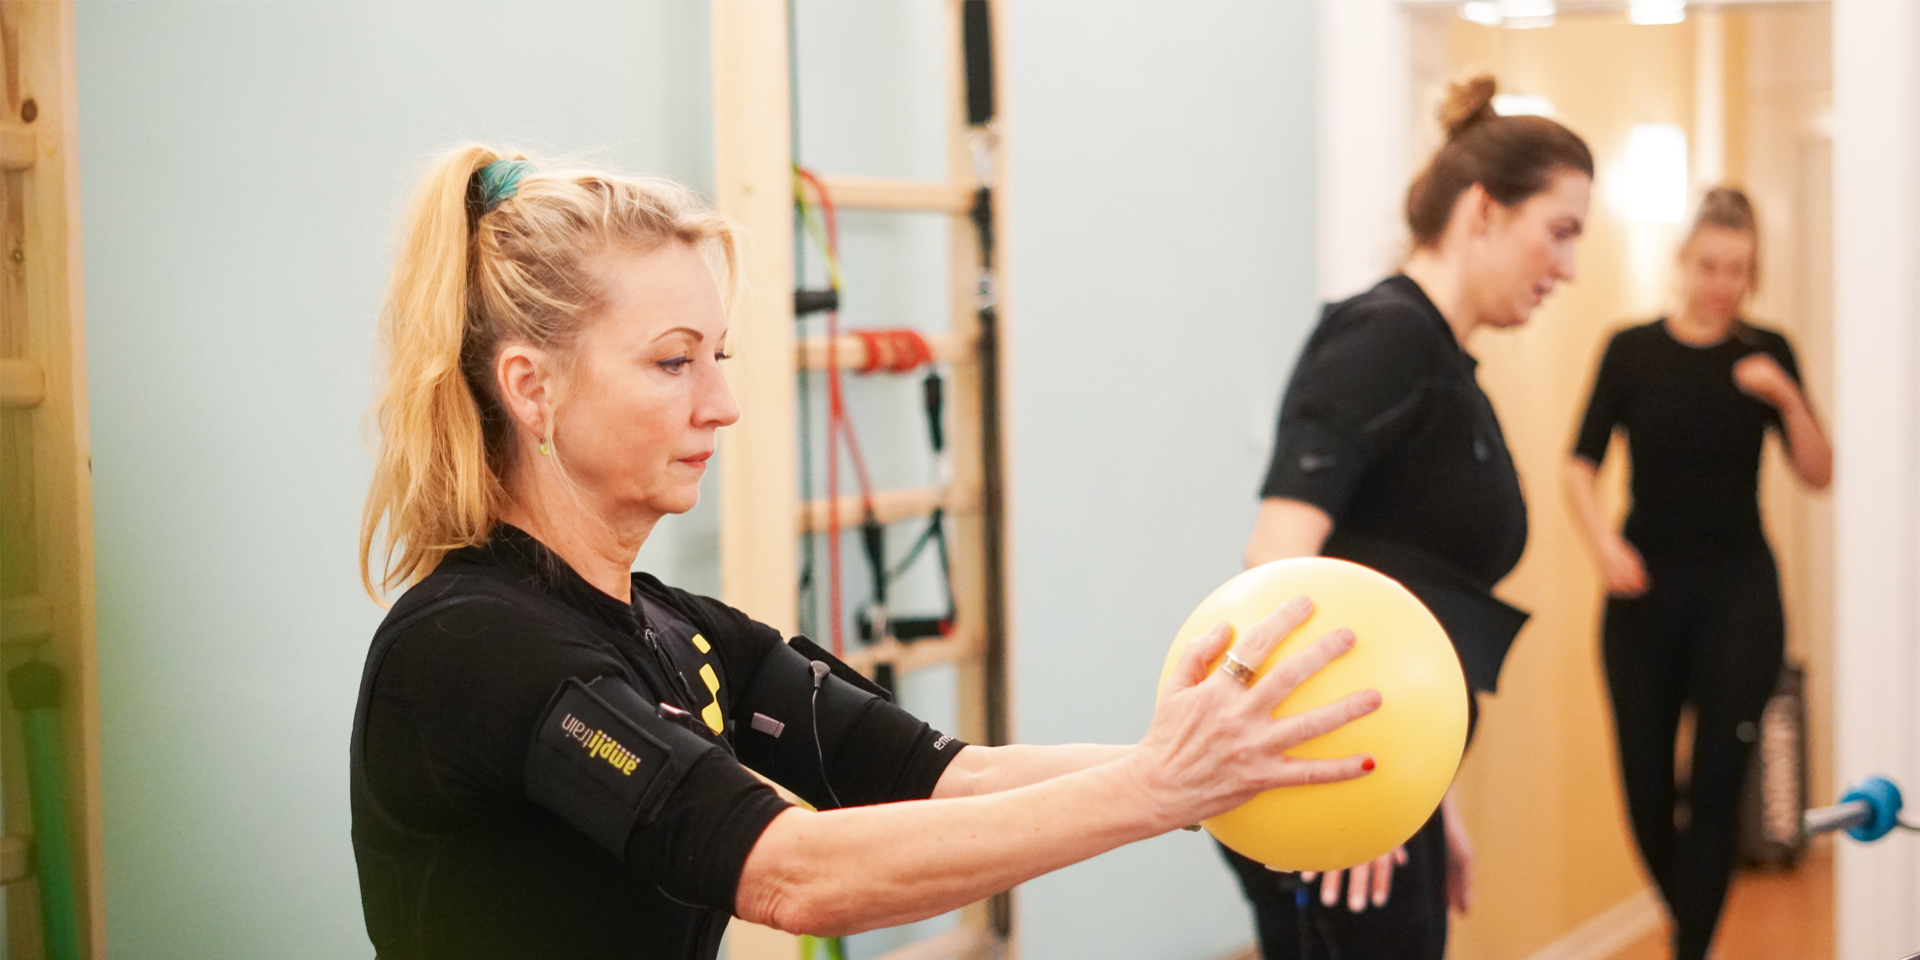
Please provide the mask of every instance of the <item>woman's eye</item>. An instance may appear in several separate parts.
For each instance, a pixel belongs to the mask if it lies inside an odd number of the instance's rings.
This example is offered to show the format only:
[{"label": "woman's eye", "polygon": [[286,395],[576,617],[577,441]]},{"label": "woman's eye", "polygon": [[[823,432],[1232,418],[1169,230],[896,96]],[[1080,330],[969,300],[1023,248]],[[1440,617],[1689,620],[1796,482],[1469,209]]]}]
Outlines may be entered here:
[{"label": "woman's eye", "polygon": [[714,355],[716,362],[728,360],[732,358],[733,354],[725,350],[719,350]]},{"label": "woman's eye", "polygon": [[679,374],[691,362],[690,358],[682,355],[656,362],[659,368],[671,374]]}]

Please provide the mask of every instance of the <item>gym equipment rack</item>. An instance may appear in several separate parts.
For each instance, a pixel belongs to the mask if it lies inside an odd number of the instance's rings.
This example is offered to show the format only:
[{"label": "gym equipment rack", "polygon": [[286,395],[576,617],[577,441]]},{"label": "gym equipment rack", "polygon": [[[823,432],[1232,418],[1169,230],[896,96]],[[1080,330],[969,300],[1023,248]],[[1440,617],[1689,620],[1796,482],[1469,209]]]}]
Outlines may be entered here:
[{"label": "gym equipment rack", "polygon": [[[830,348],[825,339],[798,340],[795,317],[794,283],[795,247],[789,13],[787,0],[729,0],[713,5],[715,195],[718,208],[744,226],[749,238],[744,268],[748,292],[731,325],[737,354],[730,374],[743,419],[721,436],[720,484],[722,593],[726,601],[791,634],[796,628],[800,537],[860,527],[869,517],[883,523],[945,514],[951,549],[952,630],[906,645],[891,637],[847,651],[847,660],[871,675],[885,669],[896,675],[947,662],[957,669],[960,720],[956,734],[976,744],[1008,742],[1005,492],[999,342],[1006,307],[993,262],[1000,244],[1003,165],[995,116],[994,36],[998,11],[985,0],[944,0],[949,175],[944,183],[823,175],[818,178],[837,209],[944,213],[952,220],[950,330],[925,338],[935,363],[947,365],[948,450],[952,481],[944,486],[874,491],[870,497],[800,503],[796,406],[799,371],[825,368]],[[946,960],[1007,955],[1013,916],[1010,896],[1004,894],[962,910],[960,922],[949,931],[888,953],[882,960]],[[729,934],[731,960],[791,960],[799,954],[794,937],[736,922]],[[830,347],[842,367],[866,366],[865,345],[849,334]]]}]

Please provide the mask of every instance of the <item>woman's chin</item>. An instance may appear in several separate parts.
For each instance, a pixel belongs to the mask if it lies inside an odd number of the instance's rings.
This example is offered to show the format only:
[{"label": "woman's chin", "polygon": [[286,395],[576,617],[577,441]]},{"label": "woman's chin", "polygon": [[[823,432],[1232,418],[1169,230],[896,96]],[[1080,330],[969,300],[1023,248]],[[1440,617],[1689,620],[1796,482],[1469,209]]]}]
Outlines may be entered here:
[{"label": "woman's chin", "polygon": [[698,505],[700,497],[699,489],[696,487],[682,495],[666,498],[660,507],[663,513],[676,514],[683,514],[688,512]]}]

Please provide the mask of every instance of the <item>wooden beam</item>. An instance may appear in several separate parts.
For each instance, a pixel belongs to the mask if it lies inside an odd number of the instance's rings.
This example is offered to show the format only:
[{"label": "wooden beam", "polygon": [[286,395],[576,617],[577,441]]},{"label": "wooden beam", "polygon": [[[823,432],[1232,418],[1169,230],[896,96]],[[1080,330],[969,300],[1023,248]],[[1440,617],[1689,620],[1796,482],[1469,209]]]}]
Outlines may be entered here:
[{"label": "wooden beam", "polygon": [[24,596],[0,600],[0,645],[15,645],[39,643],[49,638],[54,630],[55,615],[52,605],[46,600],[37,596]]},{"label": "wooden beam", "polygon": [[[957,485],[945,488],[929,487],[876,491],[872,498],[874,518],[883,524],[930,515],[935,509],[944,507],[950,515],[966,515],[977,511],[979,498],[974,488]],[[831,530],[827,500],[817,499],[796,507],[797,532]],[[837,498],[838,528],[847,529],[859,526],[866,518],[866,505],[858,495]]]},{"label": "wooden beam", "polygon": [[841,659],[864,674],[872,676],[874,665],[885,662],[893,665],[896,676],[940,664],[957,662],[980,653],[982,638],[980,632],[963,622],[955,625],[954,631],[944,637],[923,639],[904,644],[890,637],[870,646],[850,648]]},{"label": "wooden beam", "polygon": [[905,181],[879,178],[840,176],[821,176],[832,201],[837,208],[936,212],[965,216],[971,209],[974,189],[972,184]]},{"label": "wooden beam", "polygon": [[[953,363],[971,361],[975,356],[977,339],[953,334],[929,334],[924,336],[935,363]],[[847,335],[837,339],[837,363],[844,370],[857,372],[869,362],[865,341],[856,336]],[[806,369],[819,370],[826,368],[829,341],[824,336],[802,340],[798,349],[798,363]]]},{"label": "wooden beam", "polygon": [[[744,349],[728,366],[742,420],[721,433],[718,462],[720,494],[720,557],[723,600],[787,634],[797,622],[796,576],[799,539],[792,534],[798,498],[793,287],[794,270],[787,6],[785,0],[719,0],[711,5],[712,104],[714,127],[714,192],[718,209],[739,224],[745,236],[741,264],[748,293],[732,317],[732,335]],[[736,919],[728,929],[728,960],[792,960],[799,952],[795,936]]]},{"label": "wooden beam", "polygon": [[46,399],[46,378],[44,369],[38,360],[19,358],[0,360],[0,405],[9,408],[26,408],[37,407]]},{"label": "wooden beam", "polygon": [[22,171],[33,167],[37,154],[37,140],[32,128],[21,122],[0,123],[0,171]]},{"label": "wooden beam", "polygon": [[784,632],[795,628],[797,602],[793,585],[798,545],[791,532],[797,504],[797,440],[794,429],[795,407],[792,216],[786,10],[784,0],[725,0],[712,5],[715,144],[715,192],[718,208],[742,227],[745,250],[741,265],[750,292],[736,308],[731,335],[742,348],[730,367],[730,378],[742,418],[720,434],[719,478],[722,599]]}]

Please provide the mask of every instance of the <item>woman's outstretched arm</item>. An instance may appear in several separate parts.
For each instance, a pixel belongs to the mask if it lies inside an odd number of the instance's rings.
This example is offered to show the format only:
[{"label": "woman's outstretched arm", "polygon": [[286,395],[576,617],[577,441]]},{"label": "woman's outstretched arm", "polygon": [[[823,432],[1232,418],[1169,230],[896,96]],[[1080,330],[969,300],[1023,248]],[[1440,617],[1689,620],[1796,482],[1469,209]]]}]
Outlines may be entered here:
[{"label": "woman's outstretched arm", "polygon": [[[1144,740],[1103,763],[1026,785],[987,794],[815,812],[792,808],[775,817],[747,857],[736,894],[736,913],[744,919],[793,932],[838,935],[937,916],[1056,869],[1228,810],[1269,788],[1352,779],[1365,773],[1372,761],[1359,755],[1333,760],[1295,760],[1284,752],[1378,708],[1379,694],[1364,690],[1324,707],[1276,720],[1271,713],[1301,681],[1353,647],[1353,635],[1343,629],[1320,639],[1247,688],[1209,668],[1234,639],[1224,624],[1198,639],[1186,650]],[[1296,600],[1262,621],[1239,643],[1243,659],[1257,663],[1306,619],[1312,605]]]}]

